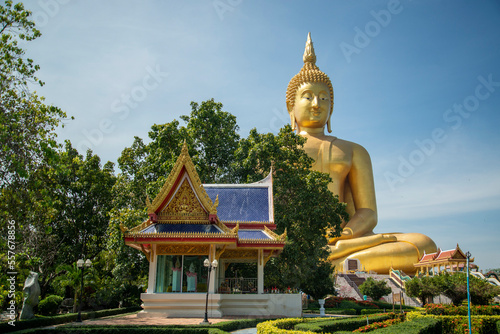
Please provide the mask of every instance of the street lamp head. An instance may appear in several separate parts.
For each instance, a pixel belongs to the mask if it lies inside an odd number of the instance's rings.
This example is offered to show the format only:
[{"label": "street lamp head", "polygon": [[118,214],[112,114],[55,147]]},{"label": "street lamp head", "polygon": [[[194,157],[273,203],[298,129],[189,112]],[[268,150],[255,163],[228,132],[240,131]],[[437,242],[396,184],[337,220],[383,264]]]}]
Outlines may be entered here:
[{"label": "street lamp head", "polygon": [[85,262],[85,266],[88,267],[90,267],[92,264],[91,260],[89,259],[88,258]]},{"label": "street lamp head", "polygon": [[79,267],[79,268],[83,267],[84,263],[84,260],[83,259],[79,259],[77,262],[77,267]]},{"label": "street lamp head", "polygon": [[208,258],[204,260],[204,265],[205,267],[209,267],[210,265],[210,260],[209,262]]},{"label": "street lamp head", "polygon": [[212,263],[212,267],[217,268],[218,264],[218,262],[215,258]]}]

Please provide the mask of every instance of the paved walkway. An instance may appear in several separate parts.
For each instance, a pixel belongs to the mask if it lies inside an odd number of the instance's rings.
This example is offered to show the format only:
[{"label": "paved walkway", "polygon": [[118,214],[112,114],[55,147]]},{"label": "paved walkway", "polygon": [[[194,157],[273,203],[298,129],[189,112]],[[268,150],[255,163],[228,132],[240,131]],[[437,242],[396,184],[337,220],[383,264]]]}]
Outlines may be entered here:
[{"label": "paved walkway", "polygon": [[[197,318],[172,318],[150,317],[144,317],[146,318],[139,317],[135,314],[128,314],[124,315],[121,315],[109,317],[85,320],[81,323],[72,323],[73,325],[78,326],[98,325],[102,326],[111,325],[181,325],[198,325],[203,321],[203,317]],[[210,318],[208,322],[215,323],[226,321],[235,320],[235,318]]]}]

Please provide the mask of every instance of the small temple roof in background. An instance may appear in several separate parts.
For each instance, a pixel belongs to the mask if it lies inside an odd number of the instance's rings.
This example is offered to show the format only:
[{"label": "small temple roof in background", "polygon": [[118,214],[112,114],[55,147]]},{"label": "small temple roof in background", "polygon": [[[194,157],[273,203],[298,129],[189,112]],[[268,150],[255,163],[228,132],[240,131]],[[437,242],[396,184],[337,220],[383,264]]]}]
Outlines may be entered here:
[{"label": "small temple roof in background", "polygon": [[[457,262],[459,268],[463,268],[464,266],[462,262],[466,262],[467,260],[466,254],[461,250],[458,244],[457,244],[456,248],[447,250],[444,251],[438,248],[438,252],[427,254],[424,252],[423,256],[420,258],[419,262],[413,265],[418,267],[423,266],[428,266],[437,265],[445,263],[455,263],[455,267]],[[477,266],[473,264],[474,258],[471,258],[469,263],[472,268],[477,267]]]}]

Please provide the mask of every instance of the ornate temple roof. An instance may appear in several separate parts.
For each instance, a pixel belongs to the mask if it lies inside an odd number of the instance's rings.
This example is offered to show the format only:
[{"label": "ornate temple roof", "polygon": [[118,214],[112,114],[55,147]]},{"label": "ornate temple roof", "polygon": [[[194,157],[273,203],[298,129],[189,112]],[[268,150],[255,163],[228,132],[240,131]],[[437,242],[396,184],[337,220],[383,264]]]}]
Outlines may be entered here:
[{"label": "ornate temple roof", "polygon": [[[428,265],[434,265],[451,262],[457,263],[462,262],[466,262],[467,258],[463,251],[460,248],[458,244],[457,244],[456,248],[448,250],[442,251],[439,247],[437,252],[428,254],[424,253],[418,263],[413,265],[417,267]],[[470,258],[470,262],[473,267],[472,262],[474,262],[474,258]],[[463,267],[464,265],[460,263],[459,267]]]},{"label": "ornate temple roof", "polygon": [[130,246],[141,250],[146,253],[152,249],[152,244],[215,244],[222,245],[232,248],[243,248],[275,250],[280,251],[283,247],[287,232],[280,236],[272,232],[276,227],[274,221],[272,183],[272,176],[271,172],[264,180],[250,184],[208,184],[202,185],[188,152],[186,144],[184,144],[182,151],[165,183],[153,201],[147,200],[148,219],[132,229],[128,229],[121,225],[126,244]]}]

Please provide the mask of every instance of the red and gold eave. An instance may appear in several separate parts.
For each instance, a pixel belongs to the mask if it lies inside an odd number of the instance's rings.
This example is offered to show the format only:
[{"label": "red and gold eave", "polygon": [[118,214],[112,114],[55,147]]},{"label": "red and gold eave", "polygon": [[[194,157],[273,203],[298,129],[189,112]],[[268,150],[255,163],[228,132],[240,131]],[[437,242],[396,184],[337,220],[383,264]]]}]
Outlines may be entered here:
[{"label": "red and gold eave", "polygon": [[[124,238],[125,244],[129,246],[144,252],[149,259],[154,245],[191,245],[195,247],[203,245],[210,245],[226,249],[240,249],[251,250],[262,249],[267,256],[276,256],[281,252],[285,244],[286,232],[281,236],[274,233],[276,226],[273,222],[221,222],[217,215],[218,198],[213,202],[205,191],[189,155],[186,144],[184,144],[180,155],[166,181],[156,197],[152,202],[147,198],[147,207],[148,219],[130,230],[120,225]],[[217,233],[195,232],[155,232],[161,223],[177,226],[182,225],[201,225],[217,231]],[[268,238],[264,239],[239,239],[238,232],[241,227],[247,230],[261,231]]]}]

